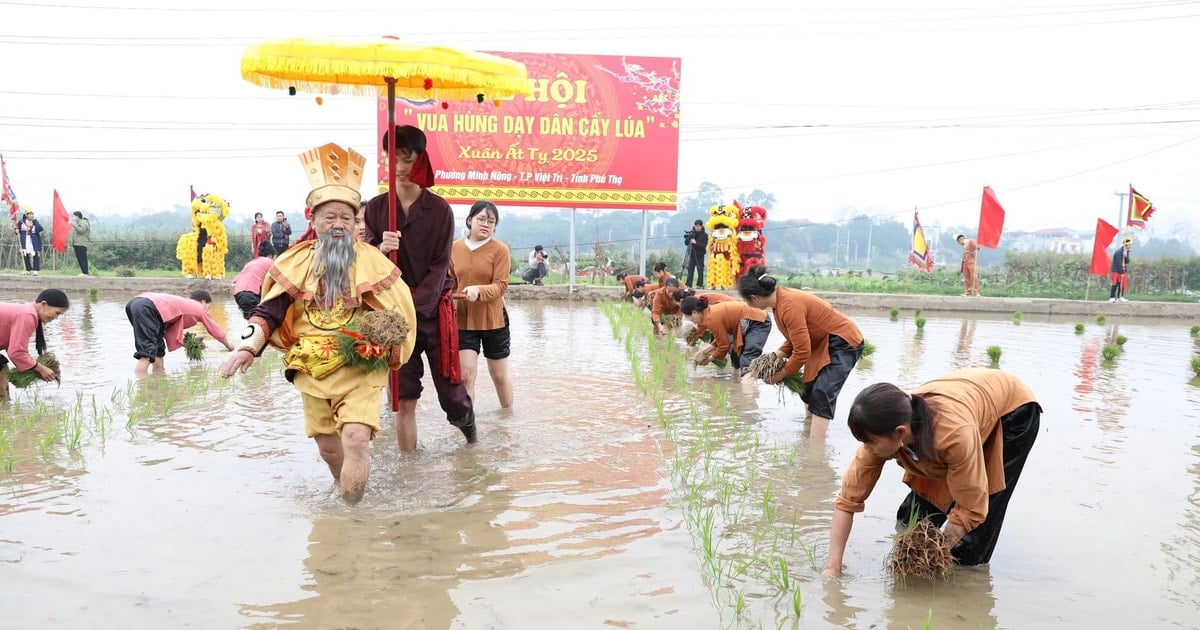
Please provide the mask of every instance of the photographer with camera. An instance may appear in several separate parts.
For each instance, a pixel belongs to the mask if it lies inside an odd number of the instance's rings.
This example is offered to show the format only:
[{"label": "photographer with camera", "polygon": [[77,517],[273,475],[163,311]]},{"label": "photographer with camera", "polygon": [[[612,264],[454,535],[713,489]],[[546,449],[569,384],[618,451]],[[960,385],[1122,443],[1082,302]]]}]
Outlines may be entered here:
[{"label": "photographer with camera", "polygon": [[542,280],[548,273],[547,262],[547,257],[542,245],[537,245],[530,253],[528,262],[529,268],[522,276],[527,283],[531,283],[537,286],[543,286]]},{"label": "photographer with camera", "polygon": [[693,273],[698,271],[697,281],[699,286],[706,286],[705,273],[705,261],[707,253],[708,235],[705,231],[703,221],[698,219],[694,223],[694,229],[684,232],[685,256],[685,263],[687,278],[686,285],[691,286],[698,286],[693,281]]}]

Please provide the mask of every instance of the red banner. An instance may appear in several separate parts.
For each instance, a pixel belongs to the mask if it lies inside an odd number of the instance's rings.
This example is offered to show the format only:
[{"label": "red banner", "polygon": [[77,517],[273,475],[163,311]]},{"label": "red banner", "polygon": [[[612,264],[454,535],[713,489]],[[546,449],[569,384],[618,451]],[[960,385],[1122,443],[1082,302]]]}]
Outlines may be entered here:
[{"label": "red banner", "polygon": [[1106,250],[1119,230],[1102,219],[1098,219],[1094,240],[1092,260],[1090,271],[1093,275],[1108,276],[1110,260]]},{"label": "red banner", "polygon": [[[481,198],[508,205],[574,208],[676,209],[679,141],[680,59],[670,58],[528,53],[491,53],[525,63],[534,94],[505,101],[461,102],[420,101],[397,99],[397,124],[413,124],[426,132],[436,183],[432,190],[453,203],[470,204]],[[387,160],[381,145],[377,145],[379,191],[386,191]],[[378,138],[387,128],[387,103],[383,97],[378,106]]]},{"label": "red banner", "polygon": [[976,242],[980,246],[994,249],[998,248],[1003,228],[1005,212],[991,187],[985,186],[983,192],[979,225]]},{"label": "red banner", "polygon": [[65,252],[71,225],[67,210],[63,204],[57,190],[53,190],[53,222],[52,245],[55,250],[61,253]]}]

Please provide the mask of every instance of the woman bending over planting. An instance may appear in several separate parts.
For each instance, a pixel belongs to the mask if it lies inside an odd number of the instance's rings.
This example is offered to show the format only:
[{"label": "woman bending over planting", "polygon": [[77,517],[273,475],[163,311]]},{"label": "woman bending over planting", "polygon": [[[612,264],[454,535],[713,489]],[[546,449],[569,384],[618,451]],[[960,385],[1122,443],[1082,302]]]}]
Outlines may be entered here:
[{"label": "woman bending over planting", "polygon": [[6,353],[0,356],[0,400],[7,400],[9,396],[8,368],[10,361],[18,371],[35,370],[40,379],[46,381],[55,380],[56,376],[52,368],[39,362],[28,351],[30,336],[35,337],[35,349],[39,356],[45,354],[47,349],[43,326],[61,316],[69,307],[69,301],[64,292],[58,289],[45,289],[39,294],[34,302],[22,304],[0,304],[0,349]]},{"label": "woman bending over planting", "polygon": [[761,355],[772,326],[766,312],[739,301],[727,301],[710,304],[708,295],[683,297],[680,307],[683,316],[695,323],[699,334],[707,330],[712,332],[714,351],[708,361],[724,359],[728,354],[731,358],[730,367],[746,382],[753,382],[755,376],[749,373],[750,363]]},{"label": "woman bending over planting", "polygon": [[814,438],[824,438],[830,421],[834,416],[838,394],[862,353],[863,336],[854,322],[823,299],[801,290],[780,287],[764,266],[755,266],[738,281],[738,292],[749,305],[762,310],[773,309],[775,321],[786,341],[775,352],[787,360],[785,367],[762,380],[769,384],[775,384],[803,369],[804,392],[801,396],[812,416],[810,434]]},{"label": "woman bending over planting", "polygon": [[987,564],[996,545],[1007,507],[1039,428],[1041,409],[1030,389],[1015,376],[995,369],[975,368],[952,372],[918,387],[910,394],[887,382],[867,386],[854,400],[847,423],[854,437],[862,443],[845,474],[832,519],[828,559],[821,575],[828,577],[840,577],[844,552],[855,512],[862,512],[887,460],[894,459],[905,470],[904,481],[912,489],[897,509],[897,521],[903,525],[926,517],[943,530],[945,544],[959,565]]}]

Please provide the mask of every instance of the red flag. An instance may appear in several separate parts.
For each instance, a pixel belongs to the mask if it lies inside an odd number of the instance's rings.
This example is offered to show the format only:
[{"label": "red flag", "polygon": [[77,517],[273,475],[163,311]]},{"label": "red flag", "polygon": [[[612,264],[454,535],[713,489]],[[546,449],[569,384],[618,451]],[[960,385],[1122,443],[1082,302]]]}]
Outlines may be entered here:
[{"label": "red flag", "polygon": [[976,241],[979,246],[995,249],[998,247],[1003,228],[1005,212],[991,187],[984,186],[978,232]]},{"label": "red flag", "polygon": [[194,186],[189,185],[190,193],[190,201],[194,201],[197,197],[197,195],[194,190]]},{"label": "red flag", "polygon": [[69,233],[71,226],[68,214],[56,190],[53,195],[53,212],[52,245],[55,250],[61,253],[65,252]]},{"label": "red flag", "polygon": [[1156,210],[1152,203],[1145,197],[1140,194],[1130,186],[1130,198],[1127,222],[1127,226],[1136,227],[1144,230],[1145,224]]},{"label": "red flag", "polygon": [[1095,275],[1108,276],[1110,260],[1106,250],[1120,230],[1102,219],[1098,219],[1093,247],[1093,252],[1090,272]]}]

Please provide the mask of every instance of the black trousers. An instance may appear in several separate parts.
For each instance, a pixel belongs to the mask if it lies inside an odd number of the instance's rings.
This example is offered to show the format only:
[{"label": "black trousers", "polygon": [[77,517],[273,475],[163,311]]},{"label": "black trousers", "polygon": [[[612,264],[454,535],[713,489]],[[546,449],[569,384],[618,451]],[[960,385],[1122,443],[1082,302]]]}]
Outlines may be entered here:
[{"label": "black trousers", "polygon": [[697,285],[693,283],[693,273],[695,272],[700,286],[706,286],[705,271],[705,257],[704,253],[696,254],[693,250],[688,256],[686,267],[687,269],[687,278],[686,283],[688,287],[696,287]]},{"label": "black trousers", "polygon": [[[988,563],[998,541],[1008,504],[1018,482],[1025,462],[1039,431],[1041,408],[1037,403],[1028,403],[1002,417],[1004,473],[1006,488],[989,496],[988,513],[984,521],[975,529],[967,533],[951,551],[958,564],[969,566]],[[911,516],[929,519],[940,528],[945,522],[947,517],[940,509],[919,495],[911,491],[901,503],[897,512],[897,521],[907,526]]]},{"label": "black trousers", "polygon": [[165,333],[165,325],[153,302],[147,298],[141,297],[135,297],[126,304],[125,309],[127,317],[133,328],[135,348],[134,359],[147,359],[152,363],[166,354]]},{"label": "black trousers", "polygon": [[88,274],[88,268],[87,247],[75,245],[73,247],[77,261],[81,270],[81,273]]},{"label": "black trousers", "polygon": [[208,241],[208,236],[207,232],[204,228],[200,228],[197,237],[197,259],[198,275],[203,275],[203,251]]},{"label": "black trousers", "polygon": [[40,255],[24,254],[24,263],[26,271],[40,271]]}]

